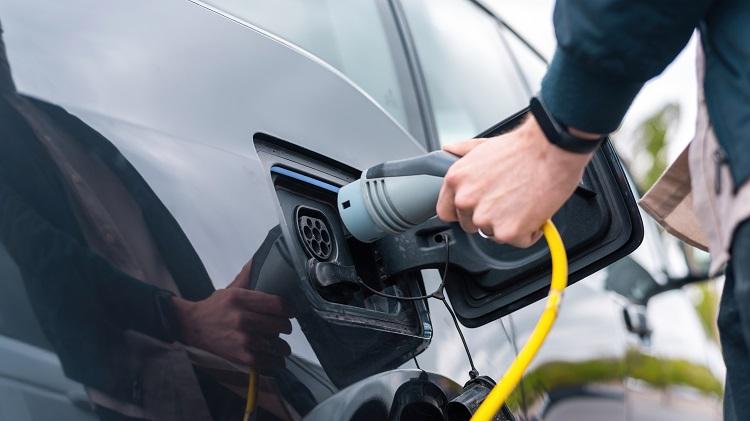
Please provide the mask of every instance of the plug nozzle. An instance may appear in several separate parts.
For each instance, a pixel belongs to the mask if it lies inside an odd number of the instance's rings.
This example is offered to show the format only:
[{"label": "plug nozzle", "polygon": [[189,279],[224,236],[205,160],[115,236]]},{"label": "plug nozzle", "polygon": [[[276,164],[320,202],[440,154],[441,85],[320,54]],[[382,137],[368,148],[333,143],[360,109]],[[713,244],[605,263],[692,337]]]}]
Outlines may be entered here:
[{"label": "plug nozzle", "polygon": [[434,217],[436,213],[435,209],[443,178],[432,175],[419,174],[403,176],[370,178],[364,177],[341,188],[338,197],[338,208],[344,224],[353,236],[362,242],[372,242],[390,234],[399,234]]}]

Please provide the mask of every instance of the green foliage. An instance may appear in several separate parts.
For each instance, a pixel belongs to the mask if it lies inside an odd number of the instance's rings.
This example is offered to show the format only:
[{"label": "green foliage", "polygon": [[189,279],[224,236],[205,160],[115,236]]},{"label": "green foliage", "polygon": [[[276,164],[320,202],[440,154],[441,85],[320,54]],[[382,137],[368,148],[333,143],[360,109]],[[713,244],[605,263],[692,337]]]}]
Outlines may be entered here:
[{"label": "green foliage", "polygon": [[701,366],[686,360],[676,359],[665,359],[647,355],[635,350],[627,352],[626,358],[629,376],[646,382],[657,388],[665,389],[671,386],[685,386],[690,387],[704,394],[721,397],[723,393],[723,388],[722,384],[707,367]]},{"label": "green foliage", "polygon": [[698,291],[698,299],[694,302],[695,309],[698,315],[702,325],[707,335],[718,342],[719,337],[718,328],[716,322],[718,314],[719,300],[719,295],[715,288],[715,282],[711,281],[695,284],[694,288]]},{"label": "green foliage", "polygon": [[[577,362],[556,361],[543,364],[526,374],[523,381],[525,404],[531,405],[543,396],[545,391],[568,387],[595,384],[619,383],[628,378],[638,379],[656,388],[665,390],[673,386],[690,387],[703,394],[721,397],[723,393],[722,383],[705,367],[686,360],[661,358],[645,354],[635,349],[630,349],[623,360],[603,358]],[[521,407],[521,391],[519,386],[510,396],[507,403],[512,410]]]},{"label": "green foliage", "polygon": [[[625,371],[623,362],[616,359],[594,359],[589,361],[575,362],[558,361],[546,363],[525,374],[523,381],[526,402],[528,406],[542,396],[545,391],[564,387],[594,383],[606,383],[623,378]],[[507,404],[512,409],[520,408],[521,403],[520,385],[514,391],[509,398]]]},{"label": "green foliage", "polygon": [[640,175],[638,178],[639,187],[644,191],[648,190],[664,172],[667,166],[666,148],[669,138],[669,130],[679,121],[680,113],[680,109],[677,104],[673,103],[666,105],[652,116],[642,123],[637,132],[638,139],[637,144],[638,148],[643,150],[637,156],[645,153],[650,159],[650,167],[646,169],[645,173]]}]

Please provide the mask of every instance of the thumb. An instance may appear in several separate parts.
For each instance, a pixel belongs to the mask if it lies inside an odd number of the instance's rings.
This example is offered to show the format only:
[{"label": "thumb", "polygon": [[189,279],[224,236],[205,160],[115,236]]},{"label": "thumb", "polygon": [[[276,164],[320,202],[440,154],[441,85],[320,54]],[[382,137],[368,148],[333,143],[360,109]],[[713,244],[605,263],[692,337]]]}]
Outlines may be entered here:
[{"label": "thumb", "polygon": [[483,139],[469,139],[461,141],[448,144],[443,146],[443,150],[458,156],[464,156],[477,146],[482,143]]},{"label": "thumb", "polygon": [[252,259],[246,263],[241,270],[236,276],[232,282],[226,288],[247,288],[249,284],[249,280],[252,263]]}]

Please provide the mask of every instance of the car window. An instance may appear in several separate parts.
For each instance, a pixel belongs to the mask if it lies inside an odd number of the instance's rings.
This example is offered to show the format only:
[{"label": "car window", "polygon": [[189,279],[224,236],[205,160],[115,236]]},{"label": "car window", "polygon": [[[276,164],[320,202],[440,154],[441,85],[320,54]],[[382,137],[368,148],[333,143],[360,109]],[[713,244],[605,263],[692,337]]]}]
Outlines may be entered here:
[{"label": "car window", "polygon": [[547,69],[547,63],[533,51],[516,36],[508,31],[505,31],[504,39],[507,41],[507,44],[518,64],[528,87],[529,91],[534,94],[540,90],[542,81]]},{"label": "car window", "polygon": [[414,40],[435,117],[440,142],[443,144],[472,137],[528,105],[529,95],[513,61],[506,44],[502,38],[501,29],[493,18],[466,0],[405,0],[403,4],[410,31]]},{"label": "car window", "polygon": [[374,0],[328,0],[318,1],[296,0],[210,0],[209,3],[227,13],[261,28],[302,48],[320,58],[344,74],[369,95],[418,140],[423,140],[422,126],[406,65],[404,53],[387,3]]},{"label": "car window", "polygon": [[0,244],[0,276],[2,280],[0,284],[0,335],[10,337],[32,345],[48,349],[52,349],[41,329],[28,299],[22,277],[16,265],[8,254],[4,246]]}]

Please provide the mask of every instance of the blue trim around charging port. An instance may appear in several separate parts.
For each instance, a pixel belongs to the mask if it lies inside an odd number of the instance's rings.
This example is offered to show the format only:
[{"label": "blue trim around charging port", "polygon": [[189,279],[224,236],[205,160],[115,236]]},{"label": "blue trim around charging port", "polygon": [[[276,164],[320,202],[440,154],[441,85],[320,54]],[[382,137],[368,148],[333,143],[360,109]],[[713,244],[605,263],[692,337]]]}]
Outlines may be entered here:
[{"label": "blue trim around charging port", "polygon": [[282,167],[276,166],[271,167],[271,172],[274,173],[292,178],[297,180],[326,190],[336,194],[339,192],[340,188],[336,186],[317,179]]}]

